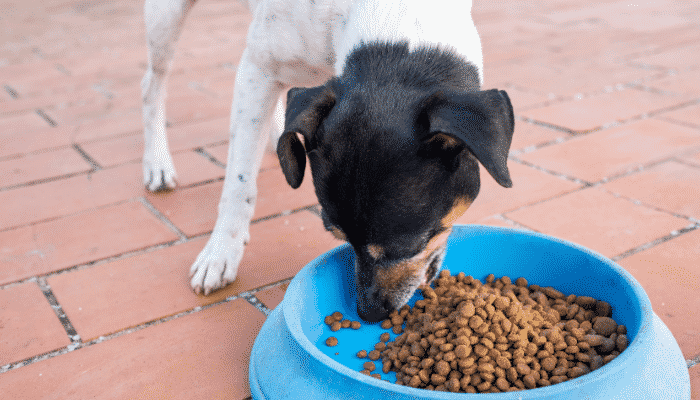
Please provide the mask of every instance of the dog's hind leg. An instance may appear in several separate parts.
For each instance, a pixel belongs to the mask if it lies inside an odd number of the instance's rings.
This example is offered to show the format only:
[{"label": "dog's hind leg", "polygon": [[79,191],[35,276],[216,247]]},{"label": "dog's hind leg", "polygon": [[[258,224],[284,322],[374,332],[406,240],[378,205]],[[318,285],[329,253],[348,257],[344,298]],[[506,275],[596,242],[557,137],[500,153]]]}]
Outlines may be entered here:
[{"label": "dog's hind leg", "polygon": [[148,190],[152,191],[172,189],[176,186],[177,176],[169,149],[166,133],[165,108],[165,85],[168,71],[175,47],[187,14],[194,4],[194,0],[146,0],[144,7],[144,16],[146,31],[146,38],[148,53],[148,67],[141,83],[142,93],[142,114],[144,129],[144,153],[142,162],[144,183]]},{"label": "dog's hind leg", "polygon": [[235,83],[231,116],[229,149],[224,184],[218,208],[218,217],[212,233],[205,247],[200,253],[190,269],[191,285],[195,292],[207,294],[225,286],[235,280],[244,249],[250,238],[249,225],[254,213],[257,191],[257,175],[270,133],[270,127],[274,125],[273,116],[279,97],[289,87],[277,81],[274,70],[264,63],[257,63],[252,60],[250,48],[246,48],[240,61]]}]

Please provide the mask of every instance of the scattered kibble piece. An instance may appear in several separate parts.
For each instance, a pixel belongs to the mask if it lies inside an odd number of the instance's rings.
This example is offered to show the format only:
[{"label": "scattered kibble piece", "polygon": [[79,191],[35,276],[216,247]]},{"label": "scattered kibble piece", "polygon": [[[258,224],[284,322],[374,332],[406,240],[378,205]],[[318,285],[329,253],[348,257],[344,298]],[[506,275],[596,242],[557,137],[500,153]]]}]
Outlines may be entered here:
[{"label": "scattered kibble piece", "polygon": [[332,337],[327,338],[325,342],[327,346],[332,347],[336,346],[338,344],[338,340],[336,337],[330,336]]}]

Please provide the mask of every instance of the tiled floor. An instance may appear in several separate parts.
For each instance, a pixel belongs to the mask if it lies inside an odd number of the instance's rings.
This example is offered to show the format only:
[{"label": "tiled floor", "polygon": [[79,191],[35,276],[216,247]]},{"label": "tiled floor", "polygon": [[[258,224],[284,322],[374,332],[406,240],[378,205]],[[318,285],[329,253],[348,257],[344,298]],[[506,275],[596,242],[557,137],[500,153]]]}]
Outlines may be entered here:
[{"label": "tiled floor", "polygon": [[[340,244],[323,230],[309,180],[296,192],[286,185],[273,154],[266,155],[259,181],[259,199],[249,243],[235,283],[207,297],[195,295],[188,286],[188,269],[212,230],[226,162],[228,114],[236,65],[251,15],[233,0],[200,0],[188,20],[174,60],[167,100],[170,142],[181,185],[171,193],[150,194],[144,191],[139,161],[142,150],[139,85],[146,61],[141,1],[5,0],[0,3],[0,317],[0,393],[7,399],[248,398],[247,369],[251,346],[268,312],[280,302],[289,279],[311,259]],[[484,47],[486,86],[508,90],[518,118],[509,164],[515,187],[505,190],[484,174],[481,195],[458,222],[516,226],[578,242],[616,260],[642,283],[660,317],[671,328],[690,366],[694,400],[700,395],[700,306],[700,45],[700,3],[687,1],[580,1],[497,2],[476,0],[473,13]]]}]

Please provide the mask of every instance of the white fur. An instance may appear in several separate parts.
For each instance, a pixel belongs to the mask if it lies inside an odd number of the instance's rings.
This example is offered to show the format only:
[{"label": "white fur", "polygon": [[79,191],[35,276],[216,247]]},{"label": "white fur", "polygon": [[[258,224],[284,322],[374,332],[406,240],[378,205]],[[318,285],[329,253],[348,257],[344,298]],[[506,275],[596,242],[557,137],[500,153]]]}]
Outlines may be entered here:
[{"label": "white fur", "polygon": [[[240,61],[235,83],[230,125],[230,144],[224,185],[218,209],[219,214],[210,239],[191,267],[191,285],[195,291],[207,294],[235,280],[244,249],[249,239],[249,225],[253,215],[257,191],[256,178],[266,143],[270,137],[276,142],[281,133],[286,90],[295,86],[316,86],[341,73],[347,56],[359,44],[377,40],[395,41],[406,40],[412,49],[423,44],[454,50],[477,67],[482,81],[482,59],[480,39],[471,18],[471,1],[421,0],[246,0],[254,16],[248,32],[247,45]],[[145,185],[150,190],[174,188],[177,177],[168,148],[165,130],[164,85],[175,45],[193,0],[146,0],[144,8],[149,56],[149,66],[142,82],[145,145],[143,163]]]}]

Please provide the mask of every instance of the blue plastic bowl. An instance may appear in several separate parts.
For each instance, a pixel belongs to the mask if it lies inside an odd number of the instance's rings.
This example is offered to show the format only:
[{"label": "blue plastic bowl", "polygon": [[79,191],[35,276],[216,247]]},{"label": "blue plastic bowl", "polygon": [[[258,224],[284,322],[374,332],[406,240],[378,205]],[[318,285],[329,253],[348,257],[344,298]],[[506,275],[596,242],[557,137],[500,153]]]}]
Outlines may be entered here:
[{"label": "blue plastic bowl", "polygon": [[[586,295],[609,302],[613,308],[613,319],[627,327],[630,343],[628,348],[611,362],[597,370],[578,378],[552,386],[516,392],[491,394],[457,394],[416,389],[376,379],[359,373],[367,359],[359,359],[354,355],[361,349],[371,350],[384,330],[377,324],[364,323],[360,330],[347,329],[332,333],[323,321],[324,317],[338,310],[347,318],[360,321],[356,311],[354,276],[354,251],[346,244],[317,258],[302,269],[291,282],[281,303],[269,316],[256,339],[251,355],[249,374],[250,388],[254,399],[464,399],[486,398],[495,400],[518,399],[690,399],[690,384],[687,366],[679,347],[669,330],[653,312],[648,297],[638,282],[627,272],[609,259],[578,245],[541,234],[511,229],[471,225],[455,227],[449,240],[443,267],[454,274],[461,271],[483,281],[489,273],[513,278],[524,277],[532,284],[554,287],[566,294]],[[339,344],[334,347],[325,346],[325,340],[330,336],[338,337]],[[394,382],[396,373],[390,372],[381,376]],[[378,360],[376,372],[381,372],[381,364]],[[420,297],[416,295],[408,304],[412,304]]]}]

